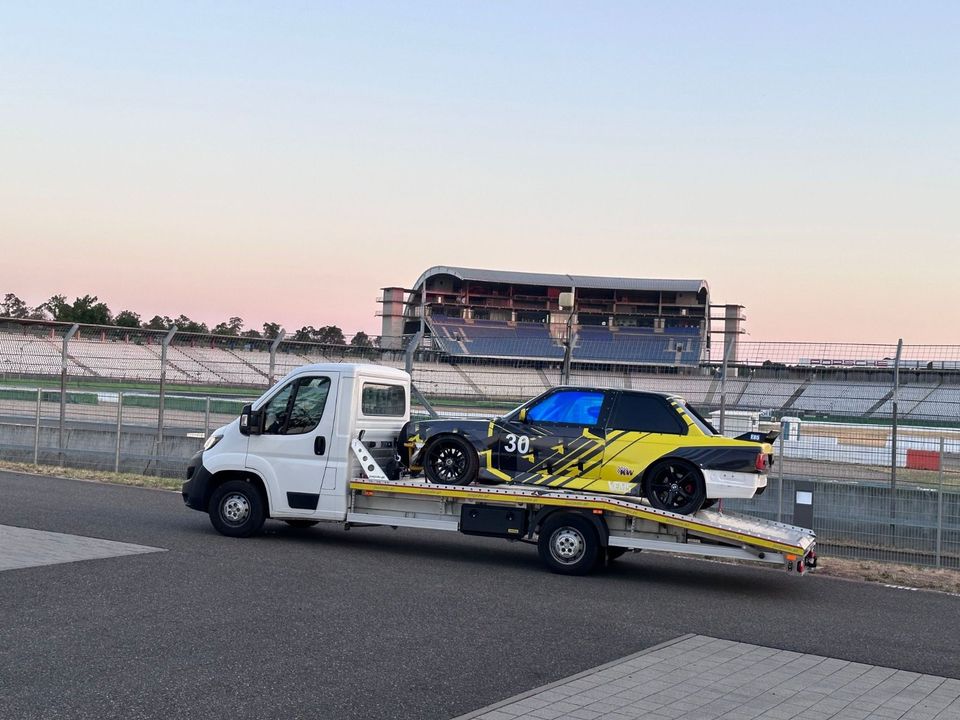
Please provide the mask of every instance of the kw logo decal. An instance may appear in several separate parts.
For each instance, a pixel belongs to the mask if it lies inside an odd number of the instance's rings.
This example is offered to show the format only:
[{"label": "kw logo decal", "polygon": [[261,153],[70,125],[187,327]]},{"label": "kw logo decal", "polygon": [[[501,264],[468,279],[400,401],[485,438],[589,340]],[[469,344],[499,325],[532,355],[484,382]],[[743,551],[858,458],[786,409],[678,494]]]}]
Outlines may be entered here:
[{"label": "kw logo decal", "polygon": [[625,476],[629,477],[633,475],[634,471],[628,467],[621,465],[617,467],[617,474],[621,476]]}]

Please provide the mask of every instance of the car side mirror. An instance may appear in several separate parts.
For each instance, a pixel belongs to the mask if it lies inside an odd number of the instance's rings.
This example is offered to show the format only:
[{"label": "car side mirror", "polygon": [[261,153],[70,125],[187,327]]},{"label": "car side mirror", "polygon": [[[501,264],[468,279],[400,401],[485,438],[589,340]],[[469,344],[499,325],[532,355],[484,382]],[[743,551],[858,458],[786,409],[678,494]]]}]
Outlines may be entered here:
[{"label": "car side mirror", "polygon": [[240,415],[239,429],[242,435],[258,435],[262,433],[262,428],[263,416],[261,411],[257,410],[253,410],[251,404],[247,404],[243,408]]},{"label": "car side mirror", "polygon": [[519,422],[523,423],[527,423],[527,416],[528,412],[527,408],[523,408],[519,411],[518,418]]}]

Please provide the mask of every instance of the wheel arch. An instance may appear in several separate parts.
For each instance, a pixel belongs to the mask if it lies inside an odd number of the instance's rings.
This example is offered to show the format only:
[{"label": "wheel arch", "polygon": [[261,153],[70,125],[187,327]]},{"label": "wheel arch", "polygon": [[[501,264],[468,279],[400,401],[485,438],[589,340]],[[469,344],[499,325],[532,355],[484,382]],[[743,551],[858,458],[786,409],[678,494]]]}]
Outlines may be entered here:
[{"label": "wheel arch", "polygon": [[643,472],[640,479],[640,486],[641,492],[647,481],[653,473],[663,465],[669,463],[683,464],[695,469],[702,475],[704,469],[701,464],[680,455],[668,454],[652,462]]},{"label": "wheel arch", "polygon": [[530,524],[529,534],[532,538],[533,533],[539,533],[543,525],[551,518],[561,515],[576,515],[589,521],[594,527],[597,532],[598,539],[601,547],[607,547],[609,539],[609,530],[603,516],[586,510],[575,509],[560,507],[544,507],[534,515]]},{"label": "wheel arch", "polygon": [[477,445],[470,436],[466,433],[450,429],[452,430],[442,430],[426,439],[423,446],[415,459],[417,465],[423,467],[423,460],[429,448],[437,442],[446,438],[454,437],[465,441],[477,454],[479,462],[480,456],[480,450]]},{"label": "wheel arch", "polygon": [[249,482],[257,489],[264,503],[267,516],[270,517],[271,506],[269,494],[262,478],[257,474],[248,470],[222,470],[212,475],[205,492],[203,502],[204,507],[208,507],[211,499],[217,488],[230,481],[237,480]]}]

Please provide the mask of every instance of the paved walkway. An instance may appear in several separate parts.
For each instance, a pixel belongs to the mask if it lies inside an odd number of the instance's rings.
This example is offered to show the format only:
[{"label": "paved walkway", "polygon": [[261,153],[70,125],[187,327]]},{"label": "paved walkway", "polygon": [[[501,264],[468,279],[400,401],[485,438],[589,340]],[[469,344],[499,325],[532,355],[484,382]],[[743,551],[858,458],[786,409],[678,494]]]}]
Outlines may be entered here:
[{"label": "paved walkway", "polygon": [[571,718],[578,720],[678,720],[866,720],[960,720],[960,680],[909,672],[696,635],[687,635],[466,715],[457,720],[498,720]]},{"label": "paved walkway", "polygon": [[4,525],[0,525],[0,571],[128,555],[164,551],[159,548],[66,534],[56,533]]}]

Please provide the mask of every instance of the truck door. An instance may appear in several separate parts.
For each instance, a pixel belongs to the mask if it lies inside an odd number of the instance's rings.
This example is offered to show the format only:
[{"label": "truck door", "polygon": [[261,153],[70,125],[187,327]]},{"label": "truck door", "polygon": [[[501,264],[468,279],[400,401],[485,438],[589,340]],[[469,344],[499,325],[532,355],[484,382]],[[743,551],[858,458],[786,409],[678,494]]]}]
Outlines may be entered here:
[{"label": "truck door", "polygon": [[246,462],[247,467],[258,472],[268,485],[273,511],[309,514],[317,510],[333,430],[340,378],[338,373],[316,373],[293,378],[277,392],[260,408],[264,417],[263,434],[250,436]]}]

